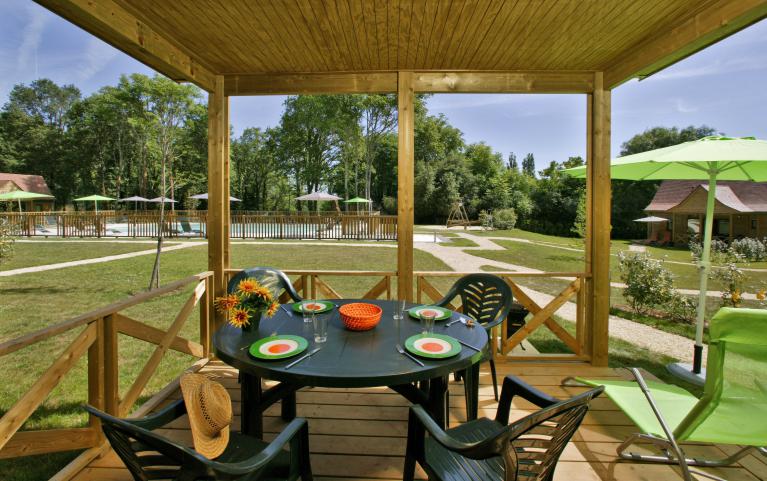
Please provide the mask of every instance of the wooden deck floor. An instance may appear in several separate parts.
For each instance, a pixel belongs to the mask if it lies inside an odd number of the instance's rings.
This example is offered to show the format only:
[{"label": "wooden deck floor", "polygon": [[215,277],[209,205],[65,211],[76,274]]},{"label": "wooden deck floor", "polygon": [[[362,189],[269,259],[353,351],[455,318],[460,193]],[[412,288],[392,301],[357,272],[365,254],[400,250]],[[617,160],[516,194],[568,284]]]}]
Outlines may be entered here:
[{"label": "wooden deck floor", "polygon": [[[301,391],[297,395],[298,415],[309,418],[312,467],[317,480],[401,480],[406,431],[407,403],[401,396],[386,388],[357,390],[313,388]],[[616,461],[615,453],[616,445],[634,430],[631,422],[608,398],[598,398],[592,403],[592,407],[579,431],[565,451],[555,472],[555,481],[629,480],[659,481],[680,479],[675,469],[668,466],[640,464]],[[607,368],[597,368],[581,364],[551,364],[499,363],[499,376],[515,374],[552,395],[563,397],[575,394],[580,389],[559,387],[562,377],[573,375],[603,378],[626,377],[622,372]],[[78,481],[93,481],[132,480],[118,458],[112,451],[95,461],[73,478]],[[767,479],[767,464],[761,459],[749,457],[736,467],[707,470],[730,481]],[[202,372],[215,377],[229,389],[233,400],[235,416],[234,426],[239,427],[240,394],[236,380],[237,372],[228,366],[215,362],[204,367]],[[480,416],[494,416],[497,405],[493,398],[489,373],[483,368],[480,393]],[[451,426],[465,419],[461,383],[451,383]],[[273,438],[285,423],[279,417],[279,406],[274,406],[266,415],[265,426],[267,440]],[[192,442],[186,419],[182,418],[163,431],[167,436]],[[686,446],[689,455],[723,456],[728,448],[706,445]],[[517,399],[513,415],[516,419],[522,416],[533,406]]]}]

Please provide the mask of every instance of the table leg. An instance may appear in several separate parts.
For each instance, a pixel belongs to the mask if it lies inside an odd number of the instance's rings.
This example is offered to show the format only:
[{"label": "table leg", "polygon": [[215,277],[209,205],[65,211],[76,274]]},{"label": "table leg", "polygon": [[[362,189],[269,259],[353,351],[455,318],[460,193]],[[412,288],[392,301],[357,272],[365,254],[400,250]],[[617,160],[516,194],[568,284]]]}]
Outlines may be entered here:
[{"label": "table leg", "polygon": [[296,392],[295,391],[285,396],[281,401],[281,416],[283,420],[288,421],[293,420],[296,416]]},{"label": "table leg", "polygon": [[260,377],[241,371],[241,433],[259,438],[263,438],[263,415],[260,409],[262,394],[262,389]]},{"label": "table leg", "polygon": [[435,378],[430,380],[429,387],[429,394],[428,409],[434,420],[441,428],[445,429],[449,413],[447,411],[447,399],[448,377],[446,376]]},{"label": "table leg", "polygon": [[467,368],[463,373],[466,407],[467,417],[467,421],[476,420],[478,416],[478,392],[480,368],[480,361]]}]

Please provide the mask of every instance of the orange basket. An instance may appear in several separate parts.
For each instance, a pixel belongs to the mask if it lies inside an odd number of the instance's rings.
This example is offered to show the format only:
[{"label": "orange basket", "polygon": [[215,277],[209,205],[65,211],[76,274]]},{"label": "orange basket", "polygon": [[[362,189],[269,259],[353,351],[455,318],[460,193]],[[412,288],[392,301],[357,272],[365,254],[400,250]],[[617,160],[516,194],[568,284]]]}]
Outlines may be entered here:
[{"label": "orange basket", "polygon": [[338,309],[342,320],[346,328],[356,331],[363,331],[372,329],[380,322],[382,311],[381,307],[373,304],[363,303],[352,303],[343,305]]}]

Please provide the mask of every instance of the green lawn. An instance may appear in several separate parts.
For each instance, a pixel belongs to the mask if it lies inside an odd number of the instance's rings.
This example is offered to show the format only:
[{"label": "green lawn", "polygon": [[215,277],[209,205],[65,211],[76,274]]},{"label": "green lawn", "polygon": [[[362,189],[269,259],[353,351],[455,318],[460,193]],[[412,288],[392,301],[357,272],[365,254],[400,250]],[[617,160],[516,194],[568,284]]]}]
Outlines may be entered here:
[{"label": "green lawn", "polygon": [[[155,244],[149,243],[138,243],[126,241],[105,241],[66,242],[51,240],[36,242],[15,242],[14,247],[14,254],[8,261],[0,265],[0,271],[17,269],[55,263],[66,262],[153,249]],[[174,243],[167,243],[168,247]]]}]

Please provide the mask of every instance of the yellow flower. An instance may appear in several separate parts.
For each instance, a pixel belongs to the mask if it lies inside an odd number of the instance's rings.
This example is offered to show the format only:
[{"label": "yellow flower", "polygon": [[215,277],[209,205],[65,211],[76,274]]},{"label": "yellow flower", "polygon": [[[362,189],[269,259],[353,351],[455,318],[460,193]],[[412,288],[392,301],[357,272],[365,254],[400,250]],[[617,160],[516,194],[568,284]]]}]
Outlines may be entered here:
[{"label": "yellow flower", "polygon": [[239,282],[237,290],[244,294],[250,295],[256,292],[260,287],[260,286],[256,280],[248,278]]},{"label": "yellow flower", "polygon": [[247,310],[241,309],[234,309],[231,313],[229,318],[229,322],[232,326],[236,327],[241,328],[249,324],[250,316]]},{"label": "yellow flower", "polygon": [[223,297],[216,298],[214,302],[215,306],[218,311],[223,313],[231,311],[239,303],[239,299],[235,294],[230,294]]},{"label": "yellow flower", "polygon": [[269,307],[266,313],[267,313],[267,316],[270,317],[274,315],[278,309],[279,308],[279,304],[277,302],[273,302]]},{"label": "yellow flower", "polygon": [[271,291],[267,288],[262,286],[258,286],[260,287],[257,287],[253,294],[254,295],[263,299],[267,301],[271,301]]},{"label": "yellow flower", "polygon": [[733,305],[738,306],[741,300],[741,294],[739,290],[735,290],[734,292],[733,290],[731,297]]},{"label": "yellow flower", "polygon": [[767,298],[767,289],[761,289],[761,290],[757,292],[756,297],[758,300],[763,301]]}]

